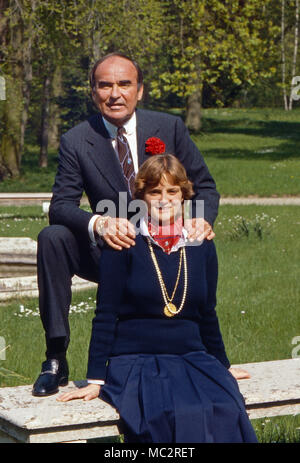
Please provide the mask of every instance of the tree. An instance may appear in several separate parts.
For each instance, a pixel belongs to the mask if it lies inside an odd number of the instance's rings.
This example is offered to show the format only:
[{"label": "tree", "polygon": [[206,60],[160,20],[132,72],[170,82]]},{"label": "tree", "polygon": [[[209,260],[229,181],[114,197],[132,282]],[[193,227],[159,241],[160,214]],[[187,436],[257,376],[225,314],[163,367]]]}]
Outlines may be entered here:
[{"label": "tree", "polygon": [[[295,17],[294,38],[294,48],[292,64],[292,70],[291,74],[292,76],[291,80],[292,82],[296,75],[296,68],[298,51],[299,33],[299,0],[295,0]],[[292,110],[293,102],[293,92],[292,85],[290,91],[289,106],[288,110]]]},{"label": "tree", "polygon": [[[292,83],[296,76],[297,68],[297,61],[299,37],[299,0],[281,0],[281,83],[283,98],[284,110],[291,110],[293,105],[293,88],[291,84],[287,84],[287,81]],[[288,97],[288,90],[290,94]]]},{"label": "tree", "polygon": [[[167,38],[170,57],[167,70],[160,76],[162,81],[156,80],[152,87],[152,94],[159,98],[163,92],[172,91],[186,100],[186,120],[189,127],[199,131],[201,120],[199,116],[202,97],[203,83],[212,88],[216,95],[220,93],[218,85],[220,79],[224,74],[235,86],[253,85],[257,79],[270,75],[276,70],[270,56],[275,54],[275,46],[274,37],[278,30],[278,26],[274,23],[270,11],[274,0],[267,0],[262,3],[255,0],[192,0],[188,1],[175,0],[168,2],[166,16],[168,20],[168,27]],[[215,98],[218,105],[222,105],[222,99]],[[270,62],[270,66],[265,65]]]},{"label": "tree", "polygon": [[0,180],[6,177],[15,176],[19,174],[21,161],[22,137],[23,133],[22,129],[23,99],[23,93],[25,86],[23,83],[25,81],[23,60],[24,56],[23,50],[25,39],[25,32],[26,27],[22,19],[23,7],[23,3],[6,0],[2,0],[1,8],[4,13],[0,23],[0,38],[1,52],[0,56],[1,60],[4,64],[2,68],[5,75],[6,83],[6,99],[3,104],[1,126],[0,163]]},{"label": "tree", "polygon": [[281,52],[282,74],[283,99],[284,103],[284,109],[288,111],[288,104],[286,87],[285,83],[286,79],[286,61],[285,40],[285,14],[286,0],[282,0],[281,3]]}]

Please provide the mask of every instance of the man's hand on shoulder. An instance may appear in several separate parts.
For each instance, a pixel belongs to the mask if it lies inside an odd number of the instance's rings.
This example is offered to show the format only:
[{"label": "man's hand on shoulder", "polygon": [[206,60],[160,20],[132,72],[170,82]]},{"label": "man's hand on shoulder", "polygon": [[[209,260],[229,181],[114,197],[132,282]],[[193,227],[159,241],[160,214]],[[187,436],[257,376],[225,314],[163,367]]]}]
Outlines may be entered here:
[{"label": "man's hand on shoulder", "polygon": [[99,218],[95,221],[94,226],[94,232],[98,234],[108,245],[117,250],[121,250],[124,248],[129,248],[135,245],[135,239],[136,235],[134,227],[127,219],[123,218],[115,218],[99,216]]},{"label": "man's hand on shoulder", "polygon": [[203,239],[212,240],[215,236],[215,234],[210,224],[202,218],[194,218],[186,220],[185,221],[185,227],[188,233],[188,239],[192,242],[196,240],[199,241],[205,240]]}]

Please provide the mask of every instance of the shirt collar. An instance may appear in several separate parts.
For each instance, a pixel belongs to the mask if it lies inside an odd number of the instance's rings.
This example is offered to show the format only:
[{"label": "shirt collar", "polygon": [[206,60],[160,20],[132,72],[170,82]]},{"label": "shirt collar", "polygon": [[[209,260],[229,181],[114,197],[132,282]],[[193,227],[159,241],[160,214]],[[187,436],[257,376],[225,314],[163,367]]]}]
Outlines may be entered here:
[{"label": "shirt collar", "polygon": [[[149,237],[152,242],[156,245],[162,249],[164,249],[155,241],[154,241],[149,232],[147,224],[144,217],[142,217],[140,221],[140,231],[141,235],[148,237]],[[187,230],[183,227],[182,230],[182,235],[178,242],[173,246],[170,252],[174,252],[185,245],[187,240],[188,234]]]},{"label": "shirt collar", "polygon": [[[136,113],[134,112],[130,119],[126,122],[123,126],[127,135],[131,135],[135,133],[136,129]],[[111,138],[115,139],[117,137],[117,133],[118,127],[108,121],[102,116],[101,115],[104,124]]]}]

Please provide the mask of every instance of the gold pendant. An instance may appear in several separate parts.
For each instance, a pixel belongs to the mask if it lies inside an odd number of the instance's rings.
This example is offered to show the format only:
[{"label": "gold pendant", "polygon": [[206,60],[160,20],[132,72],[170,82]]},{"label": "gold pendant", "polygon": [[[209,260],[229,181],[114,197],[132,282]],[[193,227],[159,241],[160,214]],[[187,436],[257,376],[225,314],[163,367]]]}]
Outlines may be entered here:
[{"label": "gold pendant", "polygon": [[172,312],[174,311],[175,313],[177,310],[176,306],[174,304],[170,303],[168,303],[164,308],[164,314],[169,317],[171,317],[175,315],[177,314]]}]

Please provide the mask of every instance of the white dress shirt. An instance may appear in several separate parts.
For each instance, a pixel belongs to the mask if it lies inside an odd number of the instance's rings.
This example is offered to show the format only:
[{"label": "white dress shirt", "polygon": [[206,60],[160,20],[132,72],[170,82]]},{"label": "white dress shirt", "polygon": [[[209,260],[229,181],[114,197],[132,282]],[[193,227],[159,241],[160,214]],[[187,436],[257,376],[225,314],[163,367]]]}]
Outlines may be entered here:
[{"label": "white dress shirt", "polygon": [[[136,113],[134,112],[132,116],[123,126],[125,130],[125,135],[130,147],[131,152],[133,160],[133,165],[136,174],[138,170],[137,140],[136,125]],[[112,124],[100,115],[107,130],[110,136],[113,147],[119,160],[117,149],[117,133],[118,127]],[[96,245],[96,241],[93,229],[95,221],[100,214],[95,214],[91,219],[88,226],[89,235],[92,243]]]}]

